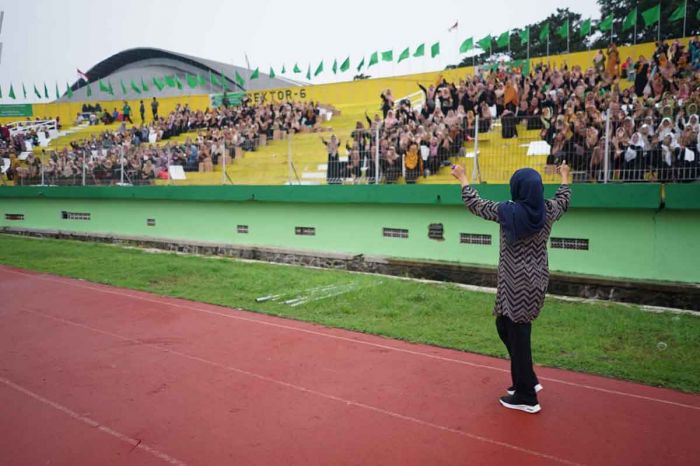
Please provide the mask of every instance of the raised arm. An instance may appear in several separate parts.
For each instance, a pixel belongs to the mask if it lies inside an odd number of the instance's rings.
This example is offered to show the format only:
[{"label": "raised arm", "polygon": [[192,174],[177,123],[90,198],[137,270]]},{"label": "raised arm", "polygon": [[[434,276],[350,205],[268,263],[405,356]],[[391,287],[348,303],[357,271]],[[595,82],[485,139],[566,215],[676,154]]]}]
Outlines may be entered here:
[{"label": "raised arm", "polygon": [[428,98],[428,92],[427,90],[422,84],[418,83],[418,86],[422,91],[425,95],[426,101]]},{"label": "raised arm", "polygon": [[571,194],[569,186],[569,173],[570,169],[564,160],[563,163],[556,169],[560,172],[562,180],[560,186],[556,192],[554,198],[548,201],[550,208],[550,214],[553,222],[559,220],[567,210],[569,206]]},{"label": "raised arm", "polygon": [[461,182],[462,190],[462,200],[469,211],[478,216],[484,219],[498,222],[498,203],[488,200],[482,199],[476,190],[470,186],[466,175],[464,169],[461,165],[452,165],[452,175]]}]

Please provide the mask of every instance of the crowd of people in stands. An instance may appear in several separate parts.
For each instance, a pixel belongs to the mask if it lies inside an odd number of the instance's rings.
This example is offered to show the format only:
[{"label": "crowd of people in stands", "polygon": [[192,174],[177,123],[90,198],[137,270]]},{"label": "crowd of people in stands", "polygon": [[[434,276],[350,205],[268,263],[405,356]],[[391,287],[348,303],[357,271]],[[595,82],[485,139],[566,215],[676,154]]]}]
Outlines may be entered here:
[{"label": "crowd of people in stands", "polygon": [[[230,162],[243,151],[255,151],[262,140],[275,137],[275,131],[284,134],[318,128],[321,108],[314,102],[300,103],[291,102],[253,105],[245,98],[240,106],[232,107],[227,105],[202,111],[191,110],[188,105],[177,105],[175,110],[164,116],[158,116],[157,105],[152,105],[152,122],[128,127],[130,109],[127,102],[115,118],[120,123],[116,130],[109,129],[85,139],[71,142],[69,147],[49,154],[43,165],[43,176],[46,183],[57,184],[81,184],[84,170],[87,184],[111,184],[122,180],[122,152],[124,156],[124,182],[147,183],[156,178],[168,178],[168,166],[179,165],[186,171],[208,171],[224,157]],[[39,157],[31,153],[24,164],[20,164],[17,158],[18,151],[9,150],[11,164],[7,178],[18,179],[19,183],[35,183],[42,175],[42,165]],[[191,133],[184,142],[168,142],[172,138],[184,133]],[[102,110],[93,108],[92,113]]]},{"label": "crowd of people in stands", "polygon": [[[506,63],[479,72],[454,84],[443,79],[427,88],[419,84],[425,98],[421,109],[412,109],[409,102],[401,99],[397,104],[389,89],[381,94],[381,114],[367,120],[369,132],[361,121],[346,146],[349,154],[347,165],[336,170],[343,176],[354,176],[361,167],[367,167],[369,176],[374,176],[375,130],[380,127],[378,148],[381,174],[388,183],[394,182],[404,169],[408,184],[434,172],[463,150],[463,143],[479,133],[494,130],[498,121],[502,138],[518,137],[518,129],[536,132],[535,139],[545,140],[550,148],[547,164],[555,165],[564,160],[571,166],[578,181],[601,181],[606,151],[606,120],[610,121],[609,163],[610,179],[665,181],[698,179],[700,125],[697,113],[700,105],[700,40],[694,37],[686,48],[678,40],[671,43],[659,42],[652,57],[639,56],[635,63],[630,56],[621,65],[619,52],[614,44],[598,52],[589,68],[536,64],[528,71],[513,69]],[[330,167],[337,159],[337,141],[329,141],[329,180],[333,179]]]},{"label": "crowd of people in stands", "polygon": [[[615,44],[597,52],[589,68],[533,64],[529,70],[513,68],[507,63],[485,69],[456,83],[442,79],[427,87],[417,83],[424,96],[422,107],[414,109],[408,100],[396,100],[389,89],[381,93],[381,112],[358,123],[345,143],[346,157],[340,157],[342,141],[334,136],[320,139],[328,154],[328,183],[340,183],[346,178],[381,178],[391,184],[404,174],[407,183],[413,183],[421,176],[427,176],[450,164],[450,158],[463,155],[465,143],[477,135],[499,129],[503,138],[517,137],[520,131],[529,138],[545,140],[550,148],[547,164],[553,166],[566,159],[578,181],[601,181],[607,156],[610,179],[637,181],[686,181],[698,179],[700,164],[698,144],[700,137],[700,39],[692,38],[687,47],[676,41],[669,44],[660,40],[652,57],[627,57],[623,62]],[[96,106],[82,110],[105,122],[122,121],[117,129],[71,143],[71,147],[51,155],[43,174],[59,178],[74,178],[82,174],[84,153],[89,180],[110,182],[120,175],[120,154],[124,149],[129,181],[166,177],[168,165],[182,165],[186,171],[205,170],[223,157],[235,158],[236,150],[255,151],[262,135],[271,139],[276,131],[294,133],[319,126],[320,112],[318,104],[293,102],[253,105],[245,98],[240,106],[224,106],[197,112],[182,104],[167,115],[159,116],[156,98],[151,103],[152,122],[146,123],[144,102],[140,102],[141,125],[126,126],[126,121],[133,122],[129,103],[111,112]],[[13,160],[7,177],[34,178],[41,167],[37,158],[32,157],[24,168],[16,159],[27,138],[37,137],[29,132],[12,140],[2,129],[0,147]],[[184,133],[194,133],[183,143],[152,144]],[[379,168],[374,156],[379,153]]]}]

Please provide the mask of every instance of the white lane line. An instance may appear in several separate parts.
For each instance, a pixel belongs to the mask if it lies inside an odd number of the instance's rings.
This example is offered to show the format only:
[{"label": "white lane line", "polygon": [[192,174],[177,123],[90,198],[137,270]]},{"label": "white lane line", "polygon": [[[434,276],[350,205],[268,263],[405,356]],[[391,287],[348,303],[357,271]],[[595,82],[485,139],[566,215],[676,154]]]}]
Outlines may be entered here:
[{"label": "white lane line", "polygon": [[97,429],[124,442],[130,444],[133,448],[138,448],[170,464],[181,466],[186,466],[186,463],[176,459],[136,439],[130,437],[100,423],[88,417],[82,415],[65,406],[44,397],[3,377],[0,377],[0,382],[11,388],[24,394],[67,415],[72,418],[89,426]]},{"label": "white lane line", "polygon": [[22,311],[60,322],[64,324],[73,326],[142,346],[150,347],[157,350],[231,372],[234,372],[287,388],[367,410],[443,431],[452,433],[472,439],[550,460],[563,464],[575,466],[584,466],[581,464],[551,455],[475,434],[426,421],[411,416],[405,415],[367,404],[343,398],[295,384],[276,379],[260,374],[188,354],[145,341],[128,337],[67,319],[51,315],[43,312],[22,307]]},{"label": "white lane line", "polygon": [[[509,370],[493,366],[430,354],[398,347],[365,341],[272,322],[199,308],[194,306],[171,302],[174,298],[162,297],[158,299],[146,297],[125,292],[120,288],[113,287],[109,288],[88,285],[82,282],[67,277],[56,278],[50,275],[39,275],[22,272],[10,269],[5,269],[6,271],[25,276],[46,281],[69,285],[77,288],[81,288],[119,296],[123,296],[168,307],[174,307],[263,325],[344,341],[385,349],[442,361],[497,371],[509,374]],[[700,410],[700,406],[691,405],[667,400],[584,384],[548,377],[538,377],[543,380],[583,389],[587,389],[604,393],[660,403],[687,409]]]}]

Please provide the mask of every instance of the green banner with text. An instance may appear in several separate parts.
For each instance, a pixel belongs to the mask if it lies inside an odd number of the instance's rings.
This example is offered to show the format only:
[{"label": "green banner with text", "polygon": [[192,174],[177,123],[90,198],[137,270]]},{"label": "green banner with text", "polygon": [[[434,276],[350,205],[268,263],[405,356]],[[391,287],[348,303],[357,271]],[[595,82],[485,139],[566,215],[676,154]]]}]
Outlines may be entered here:
[{"label": "green banner with text", "polygon": [[0,117],[29,117],[33,116],[33,109],[31,104],[7,104],[5,105],[0,105]]}]

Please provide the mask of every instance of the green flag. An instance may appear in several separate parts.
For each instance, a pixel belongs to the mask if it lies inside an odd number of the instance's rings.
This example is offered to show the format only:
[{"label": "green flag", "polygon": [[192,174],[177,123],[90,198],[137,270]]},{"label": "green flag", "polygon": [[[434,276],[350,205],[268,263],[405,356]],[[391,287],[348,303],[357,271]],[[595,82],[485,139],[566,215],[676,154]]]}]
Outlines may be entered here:
[{"label": "green flag", "polygon": [[174,77],[176,85],[176,87],[180,90],[182,90],[184,86],[180,80],[178,75],[175,75]]},{"label": "green flag", "polygon": [[47,100],[49,97],[49,95],[47,86],[45,82],[44,83],[44,96]]},{"label": "green flag", "polygon": [[431,58],[434,58],[440,54],[440,44],[438,41],[431,46]]},{"label": "green flag", "polygon": [[548,22],[546,23],[540,32],[539,36],[539,40],[543,42],[549,40],[550,31]]},{"label": "green flag", "polygon": [[473,49],[474,45],[473,41],[473,37],[467,38],[469,39],[464,40],[460,46],[459,51],[461,53],[465,53]]},{"label": "green flag", "polygon": [[138,86],[132,78],[130,85],[131,85],[131,89],[138,94],[142,93],[141,92],[140,88]]},{"label": "green flag", "polygon": [[660,21],[660,4],[657,4],[656,6],[648,9],[642,12],[642,16],[646,27],[651,25]]},{"label": "green flag", "polygon": [[496,42],[497,46],[501,48],[504,47],[508,46],[510,41],[510,31],[508,31],[503,33],[497,38]]},{"label": "green flag", "polygon": [[208,83],[206,79],[203,75],[199,74],[198,75],[198,85],[201,87],[206,87]]},{"label": "green flag", "polygon": [[684,1],[672,14],[669,19],[672,22],[674,22],[685,18],[686,12],[686,2]]},{"label": "green flag", "polygon": [[332,65],[332,70],[334,74],[337,74],[337,70],[338,68],[337,63],[337,59],[334,59],[333,66]]},{"label": "green flag", "polygon": [[[235,74],[235,80],[237,84],[241,87],[244,87],[245,83],[245,81],[243,77],[236,71]],[[222,80],[223,82],[223,79]]]},{"label": "green flag", "polygon": [[[71,87],[66,82],[66,93],[69,99],[73,97],[73,92]],[[13,92],[11,88],[11,96],[14,98]]]},{"label": "green flag", "polygon": [[606,32],[611,30],[613,26],[613,15],[611,14],[604,19],[600,22],[598,26],[600,30]]},{"label": "green flag", "polygon": [[425,53],[425,44],[420,44],[416,49],[416,50],[413,55],[413,57],[423,57]]},{"label": "green flag", "polygon": [[365,63],[365,58],[363,57],[359,64],[358,63],[357,70],[358,72],[364,67]]},{"label": "green flag", "polygon": [[490,50],[492,47],[492,39],[491,35],[488,35],[478,41],[477,43],[482,50],[485,51]]},{"label": "green flag", "polygon": [[281,70],[281,74],[285,74],[286,73],[286,69],[284,63]]},{"label": "green flag", "polygon": [[2,89],[0,84],[0,99],[2,99]]},{"label": "green flag", "polygon": [[41,95],[39,91],[36,86],[36,84],[34,84],[33,87],[34,92],[37,97],[37,98],[41,99]]},{"label": "green flag", "polygon": [[147,85],[144,81],[143,77],[141,77],[141,85],[143,92],[148,92],[149,90],[148,86]]},{"label": "green flag", "polygon": [[399,63],[404,60],[408,59],[410,56],[410,49],[408,46],[407,48],[403,50],[400,54],[398,58],[397,63]]},{"label": "green flag", "polygon": [[392,50],[388,50],[381,53],[382,62],[383,61],[389,62],[393,61],[393,52]]},{"label": "green flag", "polygon": [[107,85],[101,80],[100,80],[98,84],[98,85],[100,92],[107,93],[109,93],[109,89]]},{"label": "green flag", "polygon": [[87,97],[91,97],[92,95],[92,91],[91,86],[88,82],[87,87]]},{"label": "green flag", "polygon": [[375,64],[377,64],[379,60],[378,59],[378,53],[376,52],[374,52],[371,56],[368,64],[368,68]]},{"label": "green flag", "polygon": [[579,32],[581,37],[585,37],[589,35],[591,31],[591,19],[589,18],[581,23]]},{"label": "green flag", "polygon": [[568,19],[557,29],[556,33],[563,39],[565,39],[569,37],[569,21]]},{"label": "green flag", "polygon": [[16,96],[13,87],[12,83],[10,86],[9,94],[8,92],[8,97],[12,98],[14,101],[16,98]]},{"label": "green flag", "polygon": [[114,94],[113,85],[112,87],[111,80],[108,81],[108,85],[109,89],[108,90],[109,94],[113,96]]},{"label": "green flag", "polygon": [[[225,77],[223,72],[221,72],[219,76],[222,84],[222,88],[225,90],[228,90],[228,86],[226,77]],[[241,80],[243,79],[242,77]],[[244,80],[243,82],[245,82]]]},{"label": "green flag", "polygon": [[317,67],[314,73],[314,77],[318,76],[321,72],[322,73],[324,69],[323,64],[323,60],[322,60]]},{"label": "green flag", "polygon": [[257,66],[256,68],[252,73],[249,78],[249,80],[259,79],[259,69]]},{"label": "green flag", "polygon": [[520,31],[519,35],[521,43],[521,45],[525,45],[525,44],[529,43],[530,33],[529,35],[530,30],[529,27],[528,27],[521,31]]},{"label": "green flag", "polygon": [[196,76],[194,75],[190,75],[188,72],[186,75],[186,80],[190,88],[194,88],[197,87],[198,81]]},{"label": "green flag", "polygon": [[[122,90],[122,94],[125,95],[127,94],[127,89],[123,81],[124,80],[120,80],[121,90]],[[167,82],[167,78],[166,76],[166,80]]]},{"label": "green flag", "polygon": [[274,71],[272,67],[270,67],[269,74],[269,78],[275,78],[275,76],[276,76]]},{"label": "green flag", "polygon": [[350,61],[348,56],[343,62],[340,67],[340,71],[342,72],[346,72],[349,69],[350,65]]},{"label": "green flag", "polygon": [[637,8],[635,7],[625,18],[623,23],[622,30],[625,31],[637,25]]},{"label": "green flag", "polygon": [[60,95],[57,82],[55,84],[55,92],[56,100],[60,99]]},{"label": "green flag", "polygon": [[301,70],[298,65],[298,64],[295,63],[293,70],[294,73],[300,73],[301,71]]},{"label": "green flag", "polygon": [[22,85],[23,95],[25,99],[27,98],[27,94],[26,89],[24,83],[22,83]]},{"label": "green flag", "polygon": [[307,67],[306,79],[309,81],[311,80],[311,76],[310,63]]}]

